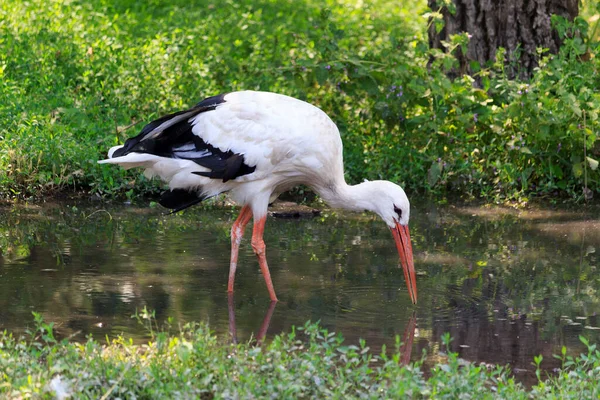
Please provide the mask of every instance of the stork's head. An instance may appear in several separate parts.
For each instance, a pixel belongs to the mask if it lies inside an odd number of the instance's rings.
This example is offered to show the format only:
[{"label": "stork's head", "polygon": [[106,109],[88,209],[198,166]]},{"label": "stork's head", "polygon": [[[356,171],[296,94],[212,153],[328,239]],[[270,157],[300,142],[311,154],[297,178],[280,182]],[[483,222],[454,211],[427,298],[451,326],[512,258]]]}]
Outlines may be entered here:
[{"label": "stork's head", "polygon": [[416,304],[417,298],[416,276],[414,267],[412,247],[408,225],[410,214],[410,203],[403,189],[399,186],[388,181],[375,181],[370,184],[372,197],[370,201],[372,206],[371,210],[379,215],[389,227],[393,235],[400,258],[409,293],[411,297],[412,302]]}]

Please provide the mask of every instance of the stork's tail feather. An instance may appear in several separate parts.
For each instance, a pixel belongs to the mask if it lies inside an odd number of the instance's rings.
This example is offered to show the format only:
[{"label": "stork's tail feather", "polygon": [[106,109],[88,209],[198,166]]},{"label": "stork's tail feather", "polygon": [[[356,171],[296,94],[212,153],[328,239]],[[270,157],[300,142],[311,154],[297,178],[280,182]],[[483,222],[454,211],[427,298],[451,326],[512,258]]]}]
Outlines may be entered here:
[{"label": "stork's tail feather", "polygon": [[172,209],[171,214],[178,212],[199,203],[209,197],[203,195],[196,191],[189,191],[185,189],[174,189],[163,192],[159,200],[159,204],[166,208]]},{"label": "stork's tail feather", "polygon": [[137,136],[128,139],[122,147],[115,149],[109,157],[112,158],[121,157],[133,153],[146,153],[164,156],[172,156],[173,148],[188,142],[193,142],[190,119],[199,114],[208,111],[215,110],[218,105],[224,102],[225,94],[206,98],[191,108],[166,115],[159,118],[147,124]]}]

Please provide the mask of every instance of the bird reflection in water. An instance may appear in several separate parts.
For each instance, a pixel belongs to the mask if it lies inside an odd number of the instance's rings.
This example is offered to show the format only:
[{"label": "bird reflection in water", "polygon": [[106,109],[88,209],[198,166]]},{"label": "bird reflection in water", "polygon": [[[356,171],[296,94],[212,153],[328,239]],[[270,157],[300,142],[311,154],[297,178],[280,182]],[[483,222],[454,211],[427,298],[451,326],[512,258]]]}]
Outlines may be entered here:
[{"label": "bird reflection in water", "polygon": [[[406,326],[403,335],[400,350],[400,365],[407,365],[410,363],[412,351],[416,328],[416,314],[413,313]],[[266,312],[262,323],[256,335],[256,344],[260,346],[263,342],[269,327],[277,302],[275,301],[271,301]],[[238,344],[235,314],[235,308],[234,293],[228,293],[228,304],[229,330],[233,344]]]},{"label": "bird reflection in water", "polygon": [[402,344],[400,348],[400,361],[401,365],[408,365],[411,359],[412,349],[415,335],[416,327],[416,313],[413,313],[408,322],[405,328],[404,335],[403,334]]},{"label": "bird reflection in water", "polygon": [[[256,344],[261,345],[268,330],[273,313],[277,303],[276,301],[271,301],[267,310],[265,316],[258,332],[256,336]],[[231,291],[228,294],[228,303],[229,325],[229,330],[232,340],[233,344],[238,344],[237,335],[236,325],[235,318],[235,308],[234,295]]]}]

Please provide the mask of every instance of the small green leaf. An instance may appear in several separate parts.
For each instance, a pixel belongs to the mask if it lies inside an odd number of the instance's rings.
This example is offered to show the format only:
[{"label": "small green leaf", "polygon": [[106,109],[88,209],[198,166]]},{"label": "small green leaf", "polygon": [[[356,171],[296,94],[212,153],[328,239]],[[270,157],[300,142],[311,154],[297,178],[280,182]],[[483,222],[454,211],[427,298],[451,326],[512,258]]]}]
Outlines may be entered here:
[{"label": "small green leaf", "polygon": [[378,85],[375,79],[371,76],[367,76],[362,79],[359,80],[359,85],[360,83],[361,88],[368,92],[370,94],[374,95],[379,92],[377,91],[379,90]]},{"label": "small green leaf", "polygon": [[428,172],[428,176],[427,180],[430,187],[434,187],[435,185],[438,181],[440,177],[443,170],[443,164],[440,162],[435,161],[437,162],[433,162]]},{"label": "small green leaf", "polygon": [[573,171],[573,175],[578,178],[582,176],[584,171],[583,168],[583,163],[576,163],[575,165],[574,163],[572,167]]},{"label": "small green leaf", "polygon": [[322,85],[327,81],[328,73],[327,69],[323,66],[315,68],[315,77],[320,86],[321,85]]},{"label": "small green leaf", "polygon": [[533,154],[529,148],[524,146],[525,147],[521,147],[520,150],[521,153],[529,154]]}]

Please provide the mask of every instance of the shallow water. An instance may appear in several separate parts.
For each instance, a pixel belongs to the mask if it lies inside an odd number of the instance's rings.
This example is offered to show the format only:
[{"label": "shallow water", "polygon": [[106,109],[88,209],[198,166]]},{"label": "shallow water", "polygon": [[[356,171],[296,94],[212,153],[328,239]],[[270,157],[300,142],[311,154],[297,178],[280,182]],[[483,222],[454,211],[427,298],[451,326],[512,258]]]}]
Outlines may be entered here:
[{"label": "shallow water", "polygon": [[169,217],[159,208],[109,205],[98,203],[73,203],[9,208],[0,211],[0,329],[21,332],[32,325],[32,311],[40,312],[47,321],[54,321],[60,335],[83,339],[91,332],[97,339],[122,333],[142,339],[147,332],[130,316],[145,306],[155,311],[159,322],[171,316],[176,322],[205,321],[220,335],[232,331],[240,342],[264,334],[268,337],[310,320],[343,334],[348,342],[355,343],[362,337],[375,352],[384,344],[393,348],[397,334],[409,343],[405,356],[417,360],[427,350],[426,365],[439,359],[442,333],[449,332],[453,338],[451,349],[470,361],[511,365],[525,380],[533,374],[533,356],[544,354],[543,367],[550,370],[560,364],[551,357],[566,345],[572,355],[584,350],[577,336],[582,335],[598,342],[600,319],[596,314],[600,303],[597,249],[600,245],[600,212],[596,210],[579,211],[553,210],[517,211],[495,208],[421,206],[411,212],[411,231],[418,275],[419,305],[412,306],[392,238],[386,226],[373,216],[327,212],[312,219],[268,218],[265,239],[273,281],[280,300],[273,309],[248,238],[242,242],[234,298],[229,300],[226,291],[229,256],[229,228],[236,216],[234,208],[223,207],[208,211],[196,210]]}]

